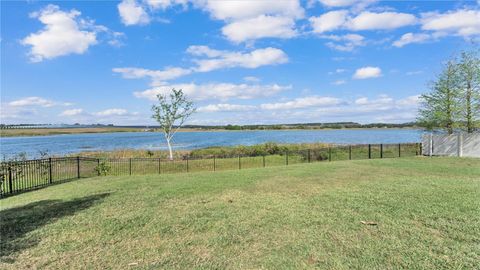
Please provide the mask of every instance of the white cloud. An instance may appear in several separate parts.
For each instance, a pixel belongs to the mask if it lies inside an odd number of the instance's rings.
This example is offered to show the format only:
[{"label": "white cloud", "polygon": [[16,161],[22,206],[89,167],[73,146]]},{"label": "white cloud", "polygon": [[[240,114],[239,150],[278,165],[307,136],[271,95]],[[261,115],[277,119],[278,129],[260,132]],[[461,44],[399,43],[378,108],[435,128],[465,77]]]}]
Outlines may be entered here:
[{"label": "white cloud", "polygon": [[124,109],[112,108],[114,109],[109,109],[102,111],[96,112],[95,115],[100,116],[120,116],[127,115],[128,113],[128,111]]},{"label": "white cloud", "polygon": [[241,67],[246,68],[255,68],[266,65],[271,65],[282,64],[288,62],[288,57],[282,50],[270,47],[262,49],[258,49],[247,53],[213,50],[206,46],[190,46],[186,52],[196,56],[206,56],[206,59],[195,59],[194,62],[198,65],[194,70],[198,72],[206,72],[218,69],[225,68]]},{"label": "white cloud", "polygon": [[201,7],[212,15],[213,18],[228,21],[242,19],[257,17],[260,15],[278,15],[296,18],[302,18],[305,13],[298,0],[279,1],[273,0],[232,0],[228,1],[208,0],[203,1],[197,1],[197,5]]},{"label": "white cloud", "polygon": [[313,29],[314,33],[322,33],[338,29],[345,25],[347,20],[348,10],[338,10],[336,11],[331,11],[317,17],[310,17],[309,20]]},{"label": "white cloud", "polygon": [[406,26],[415,24],[417,20],[415,16],[411,14],[403,13],[391,12],[387,12],[375,13],[366,11],[361,13],[357,16],[351,19],[348,23],[348,28],[352,30],[385,30],[394,29]]},{"label": "white cloud", "polygon": [[415,107],[419,106],[420,102],[421,102],[420,95],[413,95],[415,96],[410,96],[403,99],[398,100],[396,103],[397,106],[406,107]]},{"label": "white cloud", "polygon": [[157,94],[168,94],[172,88],[178,89],[182,89],[186,95],[195,100],[217,100],[240,99],[250,99],[260,97],[267,97],[288,89],[291,89],[291,86],[283,86],[276,84],[264,85],[254,84],[256,85],[244,84],[220,83],[197,84],[193,83],[187,83],[183,84],[174,84],[155,87],[141,92],[134,92],[134,96],[151,100],[156,100]]},{"label": "white cloud", "polygon": [[152,70],[140,68],[127,67],[125,68],[114,68],[112,72],[121,73],[124,78],[129,79],[135,79],[148,77],[152,80],[152,84],[155,85],[161,84],[165,81],[177,78],[189,74],[193,71],[190,69],[175,67],[168,67],[162,70]]},{"label": "white cloud", "polygon": [[340,51],[352,51],[357,47],[366,45],[365,39],[363,36],[356,34],[346,34],[344,35],[327,35],[321,36],[322,38],[329,39],[334,41],[336,42],[327,42],[325,45],[330,48]]},{"label": "white cloud", "polygon": [[113,72],[122,74],[123,78],[130,79],[150,78],[151,82],[150,85],[155,86],[166,85],[168,81],[174,79],[196,72],[207,72],[219,69],[238,67],[252,69],[268,65],[276,65],[288,62],[288,56],[282,50],[270,47],[261,49],[257,49],[249,52],[241,52],[211,49],[207,46],[191,46],[185,51],[196,58],[191,59],[197,65],[189,68],[172,67],[168,67],[161,70],[153,70],[141,68],[130,67],[116,68],[112,69]]},{"label": "white cloud", "polygon": [[270,110],[280,110],[297,109],[311,107],[332,106],[340,104],[341,102],[338,98],[329,97],[311,96],[309,97],[297,98],[288,102],[270,103],[261,104],[260,107],[261,109]]},{"label": "white cloud", "polygon": [[449,35],[460,36],[466,38],[480,36],[480,10],[469,10],[465,9],[461,10],[451,11],[442,14],[437,12],[421,13],[421,29],[430,32],[418,33],[407,33],[401,36],[401,38],[395,41],[392,45],[396,47],[402,47],[409,44],[416,43],[424,43],[430,41],[434,41]]},{"label": "white cloud", "polygon": [[238,20],[228,24],[222,28],[222,32],[225,37],[231,41],[237,43],[253,40],[264,38],[291,38],[297,35],[295,28],[295,20],[289,17],[273,16],[260,15],[259,17]]},{"label": "white cloud", "polygon": [[423,13],[421,16],[422,29],[431,31],[440,32],[444,32],[460,36],[467,37],[476,35],[480,35],[480,10],[472,10],[464,9],[462,10],[450,11],[442,14],[435,12],[427,13]]},{"label": "white cloud", "polygon": [[321,3],[326,6],[331,7],[343,7],[352,5],[358,0],[317,0]]},{"label": "white cloud", "polygon": [[58,102],[39,97],[27,97],[21,99],[15,100],[8,103],[8,105],[15,107],[29,107],[36,106],[43,107],[64,106],[68,106],[73,105],[73,103],[67,102]]},{"label": "white cloud", "polygon": [[403,35],[402,35],[400,39],[395,41],[392,45],[399,48],[412,43],[422,43],[427,41],[431,39],[433,37],[429,34],[421,33],[407,33]]},{"label": "white cloud", "polygon": [[330,7],[345,7],[355,5],[357,5],[361,7],[365,7],[368,5],[373,3],[377,1],[378,0],[318,0],[319,2],[325,6]]},{"label": "white cloud", "polygon": [[340,29],[345,29],[354,31],[369,30],[389,30],[411,25],[415,24],[418,21],[414,15],[405,13],[389,12],[381,12],[377,13],[366,11],[362,12],[356,16],[349,16],[349,11],[345,10],[337,10],[329,12],[317,17],[312,17],[309,19],[314,33],[322,33]]},{"label": "white cloud", "polygon": [[199,113],[200,112],[234,112],[247,111],[254,110],[258,107],[250,105],[229,104],[211,104],[209,105],[198,108]]},{"label": "white cloud", "polygon": [[68,117],[72,116],[76,116],[80,115],[84,113],[83,109],[68,109],[70,110],[66,110],[61,113],[60,116],[68,116]]},{"label": "white cloud", "polygon": [[380,77],[382,75],[381,70],[380,68],[376,67],[366,66],[368,67],[363,67],[356,70],[354,75],[353,76],[354,79],[364,79]]},{"label": "white cloud", "polygon": [[150,22],[150,18],[143,6],[142,6],[135,0],[124,0],[118,4],[118,8],[119,14],[123,23],[128,26],[129,25],[138,25],[147,24]]},{"label": "white cloud", "polygon": [[68,12],[62,11],[55,5],[49,5],[38,12],[30,14],[32,18],[37,18],[45,25],[43,29],[36,33],[30,34],[21,41],[23,45],[28,45],[32,46],[29,53],[31,62],[40,62],[46,59],[51,59],[60,56],[71,54],[84,54],[90,46],[97,44],[96,32],[106,30],[106,28],[99,26],[93,26],[93,30],[89,31],[83,28],[92,28],[92,24],[87,21],[78,21],[77,17],[81,15],[80,11],[72,10]]},{"label": "white cloud", "polygon": [[258,82],[262,81],[257,77],[253,76],[247,76],[243,78],[244,81],[249,82]]},{"label": "white cloud", "polygon": [[185,7],[187,6],[188,2],[188,0],[146,0],[145,3],[150,7],[154,9],[160,9],[164,10],[172,6],[177,5],[181,5]]}]

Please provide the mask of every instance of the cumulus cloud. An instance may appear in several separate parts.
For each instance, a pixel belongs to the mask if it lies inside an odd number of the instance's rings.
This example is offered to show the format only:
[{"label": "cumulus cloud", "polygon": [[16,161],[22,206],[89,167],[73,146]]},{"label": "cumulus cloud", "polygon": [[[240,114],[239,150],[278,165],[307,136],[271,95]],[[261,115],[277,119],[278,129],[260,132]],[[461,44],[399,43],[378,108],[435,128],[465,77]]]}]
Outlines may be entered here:
[{"label": "cumulus cloud", "polygon": [[256,0],[232,0],[228,1],[208,0],[203,1],[197,1],[197,6],[198,6],[210,13],[213,18],[221,20],[229,21],[250,18],[257,17],[260,15],[278,15],[295,18],[300,18],[304,16],[304,11],[298,0],[281,1],[271,0],[264,0],[260,1]]},{"label": "cumulus cloud", "polygon": [[399,48],[412,43],[423,43],[433,38],[430,34],[420,33],[407,33],[403,35],[402,35],[400,39],[396,40],[392,45]]},{"label": "cumulus cloud", "polygon": [[9,102],[8,105],[12,106],[13,107],[30,107],[35,106],[44,107],[63,106],[69,106],[73,104],[69,102],[59,102],[39,97],[32,96],[34,97],[27,97]]},{"label": "cumulus cloud", "polygon": [[382,75],[381,70],[381,69],[377,67],[367,66],[368,67],[363,67],[356,70],[353,76],[354,79],[364,79],[380,77]]},{"label": "cumulus cloud", "polygon": [[248,99],[271,96],[280,92],[291,88],[291,86],[284,86],[276,84],[261,85],[259,84],[244,84],[222,83],[209,83],[205,84],[186,83],[182,84],[174,84],[155,87],[147,90],[134,92],[134,96],[141,98],[145,98],[154,101],[158,94],[168,94],[172,88],[178,89],[182,89],[186,95],[195,100],[220,100],[224,101],[230,99]]},{"label": "cumulus cloud", "polygon": [[257,77],[253,76],[247,76],[243,78],[244,81],[249,82],[258,82],[261,80]]},{"label": "cumulus cloud", "polygon": [[165,81],[177,78],[186,75],[190,74],[193,70],[177,67],[168,67],[162,70],[153,70],[141,68],[128,67],[124,68],[115,68],[111,71],[122,74],[123,78],[130,79],[136,79],[143,78],[147,77],[151,79],[153,85],[161,84]]},{"label": "cumulus cloud", "polygon": [[62,11],[57,5],[49,5],[37,12],[31,14],[31,18],[36,18],[45,25],[43,29],[35,33],[30,34],[20,42],[24,45],[32,46],[29,53],[31,62],[40,62],[46,59],[51,59],[60,56],[71,54],[84,54],[90,46],[97,44],[97,32],[107,28],[100,26],[94,26],[86,21],[81,21],[77,18],[82,14],[78,10]]},{"label": "cumulus cloud", "polygon": [[150,18],[143,6],[139,4],[136,0],[123,0],[117,7],[123,24],[128,25],[126,26],[133,25],[138,25],[147,24],[150,22]]},{"label": "cumulus cloud", "polygon": [[257,49],[249,52],[243,52],[220,50],[211,49],[207,46],[190,46],[185,52],[195,57],[191,60],[197,65],[188,68],[174,67],[167,67],[161,70],[154,70],[142,68],[130,67],[116,68],[112,69],[113,72],[122,74],[123,78],[130,79],[150,78],[152,86],[164,85],[168,81],[174,79],[196,72],[207,72],[219,69],[232,68],[238,67],[252,69],[268,65],[276,65],[288,62],[288,56],[282,50],[270,47],[261,49]]},{"label": "cumulus cloud", "polygon": [[151,21],[148,11],[153,11],[157,9],[164,10],[175,5],[182,5],[185,9],[190,2],[193,7],[200,9],[209,13],[213,19],[225,21],[226,25],[222,28],[222,32],[226,38],[236,43],[263,38],[290,38],[296,36],[295,23],[295,19],[303,18],[304,12],[299,0],[280,1],[270,0],[233,0],[229,1],[207,0],[146,0],[142,2],[135,0],[123,0],[118,6],[119,12],[123,23],[127,25],[142,24],[146,24]]},{"label": "cumulus cloud", "polygon": [[357,47],[361,46],[365,46],[366,44],[365,38],[363,36],[356,34],[347,34],[343,35],[326,35],[320,36],[323,38],[335,41],[336,42],[327,42],[325,45],[330,48],[340,51],[352,51]]},{"label": "cumulus cloud", "polygon": [[378,0],[318,0],[319,2],[325,6],[330,7],[345,7],[355,5],[359,6],[359,8],[362,8],[367,6],[377,1]]},{"label": "cumulus cloud", "polygon": [[224,104],[212,104],[198,108],[199,113],[200,112],[234,112],[247,111],[254,110],[257,108],[256,106],[248,105],[231,104],[227,104],[223,103]]},{"label": "cumulus cloud", "polygon": [[417,20],[415,16],[411,14],[403,13],[391,12],[387,12],[375,13],[366,11],[361,13],[357,16],[351,19],[347,24],[349,29],[354,30],[387,30],[394,29],[406,26],[416,24]]},{"label": "cumulus cloud", "polygon": [[338,29],[344,26],[347,21],[348,10],[338,10],[336,11],[331,11],[317,17],[310,17],[309,20],[313,29],[313,32],[318,33],[322,33]]},{"label": "cumulus cloud", "polygon": [[308,97],[297,98],[293,100],[285,102],[273,103],[269,103],[261,104],[260,107],[261,109],[270,110],[283,110],[305,108],[309,107],[328,106],[332,106],[337,105],[341,103],[340,99],[335,98],[331,97],[310,96]]},{"label": "cumulus cloud", "polygon": [[206,46],[191,46],[187,49],[187,53],[197,56],[207,58],[199,59],[195,59],[194,62],[198,65],[193,69],[198,72],[206,72],[218,69],[238,67],[249,68],[256,68],[261,66],[282,64],[288,62],[288,56],[280,49],[270,47],[251,51],[246,53],[229,51],[213,50]]},{"label": "cumulus cloud", "polygon": [[82,109],[68,109],[70,110],[66,110],[61,113],[60,112],[60,116],[65,116],[69,117],[72,116],[76,116],[80,115],[84,113],[84,110]]},{"label": "cumulus cloud", "polygon": [[120,116],[127,115],[128,113],[128,111],[124,109],[112,108],[114,109],[109,109],[102,111],[96,112],[95,115],[100,116]]},{"label": "cumulus cloud", "polygon": [[400,39],[396,40],[392,45],[399,48],[409,44],[418,43],[423,43],[437,40],[440,38],[451,35],[465,38],[480,37],[480,10],[473,10],[463,9],[461,10],[449,11],[445,13],[432,12],[426,13],[422,13],[420,21],[422,26],[420,27],[426,32],[418,33],[407,33],[401,36]]},{"label": "cumulus cloud", "polygon": [[289,17],[260,15],[259,17],[237,20],[228,24],[222,28],[223,35],[228,39],[236,43],[265,38],[291,38],[297,35],[295,28],[295,20]]},{"label": "cumulus cloud", "polygon": [[314,33],[322,33],[340,29],[345,29],[354,31],[369,30],[390,30],[415,24],[417,20],[415,16],[411,14],[394,12],[380,12],[378,13],[367,11],[362,12],[355,16],[351,16],[348,10],[337,10],[329,12],[317,17],[311,17],[309,20]]},{"label": "cumulus cloud", "polygon": [[449,11],[445,13],[429,12],[431,13],[423,13],[421,16],[421,22],[423,30],[448,33],[464,37],[468,37],[476,35],[480,35],[480,10],[473,10],[463,9],[461,10]]}]

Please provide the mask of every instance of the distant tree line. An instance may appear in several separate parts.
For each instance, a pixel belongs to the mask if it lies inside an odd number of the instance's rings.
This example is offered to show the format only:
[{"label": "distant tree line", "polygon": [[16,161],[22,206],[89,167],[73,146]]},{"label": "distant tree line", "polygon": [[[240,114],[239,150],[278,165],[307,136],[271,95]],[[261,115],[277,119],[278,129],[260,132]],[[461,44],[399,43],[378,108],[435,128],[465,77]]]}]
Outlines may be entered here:
[{"label": "distant tree line", "polygon": [[451,134],[456,130],[462,130],[471,133],[480,129],[480,59],[478,50],[464,51],[458,56],[454,57],[445,63],[442,70],[435,79],[430,84],[430,92],[421,96],[422,104],[419,113],[418,122],[423,126],[429,129],[441,128]]},{"label": "distant tree line", "polygon": [[337,122],[333,123],[309,123],[287,124],[263,125],[219,125],[215,126],[189,125],[185,125],[184,128],[194,128],[210,130],[217,130],[222,129],[229,130],[274,130],[297,129],[333,129],[356,128],[406,128],[410,127],[412,128],[419,127],[418,123],[413,122],[403,123],[395,124],[397,123],[379,123],[361,124],[353,122]]}]

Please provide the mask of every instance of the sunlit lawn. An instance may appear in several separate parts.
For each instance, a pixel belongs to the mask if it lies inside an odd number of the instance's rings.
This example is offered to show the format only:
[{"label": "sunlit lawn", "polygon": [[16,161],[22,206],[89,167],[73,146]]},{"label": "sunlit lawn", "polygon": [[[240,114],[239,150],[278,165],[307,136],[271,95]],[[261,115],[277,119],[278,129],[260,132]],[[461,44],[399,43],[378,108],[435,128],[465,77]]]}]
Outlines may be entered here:
[{"label": "sunlit lawn", "polygon": [[[0,200],[1,250],[0,269],[24,269],[39,268],[62,269],[192,269],[296,269],[300,268],[347,269],[476,269],[480,260],[480,159],[434,158],[411,157],[411,158],[341,161],[225,171],[158,175],[97,177],[70,182]],[[377,225],[365,225],[361,221],[372,222]]]}]

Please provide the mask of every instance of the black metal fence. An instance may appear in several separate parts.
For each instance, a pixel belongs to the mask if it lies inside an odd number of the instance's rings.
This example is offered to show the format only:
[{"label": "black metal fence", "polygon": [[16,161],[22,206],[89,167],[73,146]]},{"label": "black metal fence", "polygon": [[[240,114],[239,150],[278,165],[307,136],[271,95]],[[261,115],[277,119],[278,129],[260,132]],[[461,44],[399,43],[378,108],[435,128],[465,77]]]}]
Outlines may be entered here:
[{"label": "black metal fence", "polygon": [[186,155],[183,159],[169,160],[154,158],[103,159],[80,157],[68,157],[6,162],[1,162],[0,173],[0,197],[14,194],[75,179],[104,175],[126,175],[159,174],[206,171],[210,171],[240,169],[266,167],[323,161],[349,160],[360,159],[388,158],[408,156],[415,156],[421,154],[421,144],[416,143],[408,144],[375,144],[338,146],[316,149],[309,149],[294,151],[286,151],[280,154],[249,156],[240,155],[236,156],[211,156],[200,158],[190,158]]}]

